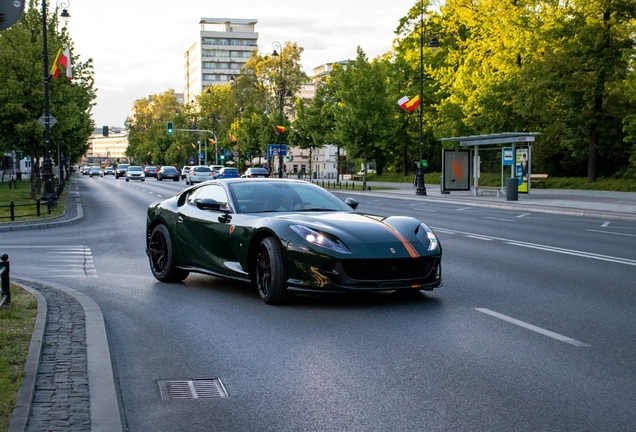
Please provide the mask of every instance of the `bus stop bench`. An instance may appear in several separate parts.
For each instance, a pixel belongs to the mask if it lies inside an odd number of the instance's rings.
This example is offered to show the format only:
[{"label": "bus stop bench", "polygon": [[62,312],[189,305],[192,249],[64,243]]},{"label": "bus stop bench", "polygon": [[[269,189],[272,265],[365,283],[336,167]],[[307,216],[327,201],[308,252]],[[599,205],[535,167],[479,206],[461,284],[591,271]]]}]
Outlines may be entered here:
[{"label": "bus stop bench", "polygon": [[498,187],[486,186],[475,186],[474,189],[476,190],[476,194],[479,195],[481,191],[481,193],[487,192],[492,193],[496,193],[496,194],[498,198],[501,191],[502,190]]},{"label": "bus stop bench", "polygon": [[541,187],[542,185],[545,189],[545,182],[548,177],[548,174],[531,174],[530,182],[532,186],[536,185],[537,187]]}]

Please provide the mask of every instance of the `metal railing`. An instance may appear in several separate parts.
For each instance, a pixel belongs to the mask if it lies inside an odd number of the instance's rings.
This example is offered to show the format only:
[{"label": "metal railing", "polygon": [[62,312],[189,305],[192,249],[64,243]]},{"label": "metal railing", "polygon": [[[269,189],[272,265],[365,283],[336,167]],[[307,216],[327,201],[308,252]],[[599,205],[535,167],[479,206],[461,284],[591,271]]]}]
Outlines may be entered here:
[{"label": "metal railing", "polygon": [[10,269],[10,265],[8,259],[9,258],[7,254],[3,254],[0,258],[0,275],[1,287],[0,308],[4,303],[9,304],[11,295],[10,294],[10,281],[9,277]]},{"label": "metal railing", "polygon": [[[11,200],[9,205],[0,205],[0,208],[8,208],[11,210],[9,211],[10,215],[8,216],[0,216],[0,219],[9,219],[14,222],[16,217],[41,216],[41,203],[40,199],[36,199],[35,203],[31,203],[15,204],[13,200]],[[21,214],[16,216],[15,211],[15,207],[24,207],[27,206],[36,206],[36,212],[28,214]],[[46,201],[47,209],[47,213],[50,214],[53,206],[51,201]]]}]

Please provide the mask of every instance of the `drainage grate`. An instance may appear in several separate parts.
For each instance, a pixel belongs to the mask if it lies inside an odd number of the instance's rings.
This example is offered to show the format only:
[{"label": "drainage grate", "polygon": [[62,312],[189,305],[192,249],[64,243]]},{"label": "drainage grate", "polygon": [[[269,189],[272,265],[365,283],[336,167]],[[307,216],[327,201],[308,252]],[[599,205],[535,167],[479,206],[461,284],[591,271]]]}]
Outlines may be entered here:
[{"label": "drainage grate", "polygon": [[213,398],[220,398],[227,397],[228,394],[219,378],[211,378],[207,379],[183,380],[180,381],[172,380],[159,381],[159,385],[161,393],[162,399],[166,400],[173,399],[190,399]]}]

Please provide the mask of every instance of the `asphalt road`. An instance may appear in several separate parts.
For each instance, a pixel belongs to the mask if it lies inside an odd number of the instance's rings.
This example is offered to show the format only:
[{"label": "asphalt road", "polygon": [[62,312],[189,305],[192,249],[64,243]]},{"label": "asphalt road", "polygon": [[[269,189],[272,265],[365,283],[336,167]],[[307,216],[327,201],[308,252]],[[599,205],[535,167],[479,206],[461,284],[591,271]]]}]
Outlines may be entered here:
[{"label": "asphalt road", "polygon": [[[144,251],[145,210],[150,203],[185,187],[185,182],[127,182],[119,178],[78,178],[85,216],[79,224],[47,230],[2,233],[3,252],[10,253],[12,274],[61,283],[90,296],[100,306],[106,322],[126,421],[129,431],[296,431],[423,431],[443,430],[498,431],[576,430],[581,431],[632,431],[636,422],[633,399],[636,392],[636,318],[634,283],[636,272],[636,223],[518,212],[500,209],[357,196],[362,212],[418,216],[434,228],[443,246],[443,288],[413,296],[382,293],[360,296],[301,296],[282,308],[265,305],[251,286],[193,274],[182,284],[163,284],[152,278]],[[213,399],[162,400],[159,385],[164,380],[189,380],[219,377],[230,397]]]}]

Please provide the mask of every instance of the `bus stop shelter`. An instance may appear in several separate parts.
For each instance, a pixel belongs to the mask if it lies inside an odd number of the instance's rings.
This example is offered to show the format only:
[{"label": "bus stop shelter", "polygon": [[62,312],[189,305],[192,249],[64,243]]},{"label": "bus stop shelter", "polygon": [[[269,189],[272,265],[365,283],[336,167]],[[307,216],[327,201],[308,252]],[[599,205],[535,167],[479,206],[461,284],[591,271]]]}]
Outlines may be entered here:
[{"label": "bus stop shelter", "polygon": [[[531,143],[535,141],[535,136],[540,135],[538,132],[503,132],[505,133],[477,135],[443,138],[439,141],[459,141],[461,147],[472,147],[474,152],[473,157],[473,194],[477,195],[478,188],[479,168],[479,150],[480,146],[489,146],[511,144],[512,148],[512,154],[515,155],[515,146],[527,146],[531,149]],[[506,181],[506,195],[509,199],[508,186],[509,183],[512,185],[516,180],[516,174],[515,169],[511,169],[511,178],[513,182]],[[530,193],[530,183],[528,180],[528,193]],[[446,176],[445,171],[441,175]],[[530,172],[528,172],[528,179],[530,176]],[[515,188],[515,198],[517,191]]]}]

